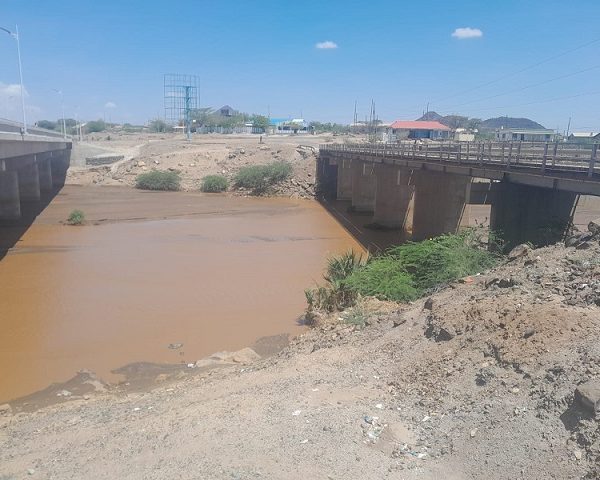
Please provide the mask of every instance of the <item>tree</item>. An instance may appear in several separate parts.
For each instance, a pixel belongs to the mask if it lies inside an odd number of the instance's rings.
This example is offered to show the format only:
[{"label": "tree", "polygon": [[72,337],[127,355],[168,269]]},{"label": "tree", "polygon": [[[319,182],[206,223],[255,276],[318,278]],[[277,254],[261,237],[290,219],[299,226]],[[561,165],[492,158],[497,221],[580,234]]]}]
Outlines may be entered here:
[{"label": "tree", "polygon": [[452,129],[461,128],[466,128],[468,120],[468,117],[456,115],[450,115],[443,118],[442,122],[447,126]]},{"label": "tree", "polygon": [[51,121],[47,120],[40,120],[36,123],[38,127],[50,130],[55,130],[56,126],[57,126],[56,122]]},{"label": "tree", "polygon": [[95,121],[91,121],[86,124],[86,128],[89,133],[101,132],[105,130],[106,130],[106,123],[101,119],[99,119]]},{"label": "tree", "polygon": [[171,131],[171,127],[165,122],[161,119],[156,119],[152,120],[149,125],[150,131],[157,133],[163,133]]},{"label": "tree", "polygon": [[269,123],[270,125],[269,119],[265,116],[255,114],[251,116],[250,120],[255,128],[259,128],[266,132],[269,127]]},{"label": "tree", "polygon": [[470,118],[467,123],[467,128],[470,130],[480,129],[479,128],[482,122],[482,120],[478,118]]}]

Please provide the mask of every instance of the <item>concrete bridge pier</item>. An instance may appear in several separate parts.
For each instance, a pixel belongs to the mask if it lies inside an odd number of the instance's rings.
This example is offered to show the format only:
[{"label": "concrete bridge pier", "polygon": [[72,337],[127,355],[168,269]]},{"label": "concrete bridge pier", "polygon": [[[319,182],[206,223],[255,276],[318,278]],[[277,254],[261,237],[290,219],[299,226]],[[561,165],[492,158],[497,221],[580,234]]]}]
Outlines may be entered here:
[{"label": "concrete bridge pier", "polygon": [[352,161],[347,159],[338,160],[337,169],[337,190],[336,194],[337,200],[352,200]]},{"label": "concrete bridge pier", "polygon": [[414,210],[413,217],[413,232],[412,239],[417,241],[441,235],[447,233],[454,233],[458,231],[466,206],[469,202],[471,181],[470,177],[453,174],[430,171],[419,171],[415,178]]},{"label": "concrete bridge pier", "polygon": [[352,173],[352,189],[351,206],[353,210],[357,212],[370,213],[374,213],[377,184],[376,176],[374,170],[374,164],[357,161],[352,161],[351,169]]},{"label": "concrete bridge pier", "polygon": [[411,183],[413,171],[409,169],[387,164],[377,164],[375,167],[375,174],[377,182],[375,200],[373,224],[384,227],[394,229],[401,229],[406,227],[409,208],[414,192],[414,187]]},{"label": "concrete bridge pier", "polygon": [[67,170],[69,169],[71,149],[65,149],[67,150],[55,151],[52,152],[51,161],[51,167],[52,183],[55,188],[63,186],[65,182]]},{"label": "concrete bridge pier", "polygon": [[38,154],[37,163],[39,175],[39,180],[40,192],[43,194],[52,192],[53,188],[52,171],[50,158],[40,159]]},{"label": "concrete bridge pier", "polygon": [[7,171],[6,169],[5,162],[0,160],[0,221],[7,220],[11,221],[19,219],[21,215],[18,175],[16,171]]},{"label": "concrete bridge pier", "polygon": [[496,186],[498,194],[494,196],[491,209],[490,220],[490,229],[498,234],[505,242],[505,248],[509,249],[521,243],[530,242],[537,246],[549,245],[562,239],[573,218],[577,194],[571,192],[505,182],[499,182]]},{"label": "concrete bridge pier", "polygon": [[17,170],[20,198],[21,202],[34,202],[39,201],[41,197],[40,192],[40,186],[38,166],[35,162],[30,163],[22,166]]}]

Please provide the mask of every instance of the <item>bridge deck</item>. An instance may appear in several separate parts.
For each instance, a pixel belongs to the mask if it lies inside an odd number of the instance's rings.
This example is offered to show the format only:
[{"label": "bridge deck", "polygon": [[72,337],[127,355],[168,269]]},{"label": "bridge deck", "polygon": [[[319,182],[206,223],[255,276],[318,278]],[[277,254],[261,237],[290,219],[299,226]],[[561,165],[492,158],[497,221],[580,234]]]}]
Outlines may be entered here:
[{"label": "bridge deck", "polygon": [[494,180],[504,180],[510,182],[600,196],[600,165],[597,165],[598,144],[580,145],[550,143],[494,142],[462,143],[458,142],[426,143],[405,142],[398,144],[383,144],[379,145],[363,144],[332,144],[320,146],[320,153],[332,159],[352,159],[376,163],[388,163],[415,169],[444,172]]}]

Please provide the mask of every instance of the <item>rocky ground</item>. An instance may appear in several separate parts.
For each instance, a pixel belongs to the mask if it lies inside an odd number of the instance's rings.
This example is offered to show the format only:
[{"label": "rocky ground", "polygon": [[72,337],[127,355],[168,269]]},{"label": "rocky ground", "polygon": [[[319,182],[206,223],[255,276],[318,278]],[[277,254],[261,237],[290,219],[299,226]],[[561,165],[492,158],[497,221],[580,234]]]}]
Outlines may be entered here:
[{"label": "rocky ground", "polygon": [[384,479],[600,479],[600,429],[593,402],[600,402],[600,246],[596,237],[581,235],[567,247],[560,245],[534,250],[522,246],[503,265],[488,273],[466,278],[429,297],[405,306],[368,300],[351,310],[325,318],[275,356],[260,359],[251,351],[221,354],[187,367],[190,375],[180,372],[173,379],[161,372],[147,391],[96,388],[96,393],[59,392],[64,403],[28,413],[11,404],[0,408],[0,478],[255,479]]},{"label": "rocky ground", "polygon": [[[288,161],[292,164],[294,172],[289,180],[275,188],[271,194],[289,196],[295,198],[311,198],[314,194],[315,163],[319,144],[331,140],[330,136],[307,135],[303,136],[263,136],[255,135],[195,135],[189,143],[181,134],[118,134],[102,135],[98,134],[74,145],[71,166],[66,183],[82,185],[125,185],[134,186],[136,175],[153,169],[177,171],[182,176],[182,189],[198,191],[202,177],[212,174],[222,174],[232,180],[238,169],[244,166],[268,163],[280,160]],[[123,159],[109,165],[85,166],[85,158],[98,155],[122,155]]]}]

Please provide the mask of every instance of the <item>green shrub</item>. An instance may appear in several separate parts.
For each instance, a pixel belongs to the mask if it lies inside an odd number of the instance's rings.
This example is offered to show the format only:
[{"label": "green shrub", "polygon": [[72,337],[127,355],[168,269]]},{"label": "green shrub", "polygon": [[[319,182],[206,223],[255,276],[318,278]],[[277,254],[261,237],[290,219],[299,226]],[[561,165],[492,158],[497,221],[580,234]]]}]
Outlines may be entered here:
[{"label": "green shrub", "polygon": [[74,225],[75,226],[84,224],[85,218],[84,212],[78,209],[76,209],[72,211],[67,219],[67,223],[70,225]]},{"label": "green shrub", "polygon": [[287,179],[292,174],[292,166],[287,162],[281,161],[268,164],[243,167],[239,170],[235,177],[235,186],[238,188],[245,188],[251,190],[255,193],[263,193],[270,187]]},{"label": "green shrub", "polygon": [[384,300],[390,300],[402,302],[412,301],[419,296],[419,291],[415,288],[413,280],[400,263],[392,257],[385,256],[374,259],[362,268],[358,269],[346,279],[345,284],[348,288],[364,296],[372,296]]},{"label": "green shrub", "polygon": [[309,315],[314,310],[321,310],[330,312],[343,309],[355,304],[358,292],[348,287],[345,281],[351,274],[363,264],[362,255],[352,251],[350,251],[338,257],[329,258],[326,272],[324,278],[326,282],[326,286],[318,286],[313,289],[304,290],[307,301]]},{"label": "green shrub", "polygon": [[438,237],[420,242],[411,242],[388,250],[387,255],[398,260],[413,280],[415,286],[422,294],[434,288],[448,283],[459,278],[479,272],[492,267],[497,263],[498,256],[486,248],[482,248],[481,234],[473,229],[467,229],[460,233],[443,235]]},{"label": "green shrub", "polygon": [[416,243],[412,242],[392,248],[381,255],[372,257],[365,263],[352,252],[329,260],[325,276],[326,284],[305,292],[308,306],[306,314],[311,314],[316,309],[331,312],[354,305],[359,296],[372,296],[380,299],[404,302],[411,301],[429,293],[457,279],[483,271],[497,265],[499,255],[489,250],[482,240],[481,234],[472,228],[457,234],[450,234]]},{"label": "green shrub", "polygon": [[228,186],[228,182],[227,178],[221,175],[209,175],[202,178],[201,192],[212,192],[210,193],[221,192],[227,190]]},{"label": "green shrub", "polygon": [[138,175],[136,178],[136,188],[148,190],[156,190],[175,191],[180,189],[180,185],[181,179],[178,173],[169,171],[160,171],[156,170]]}]

